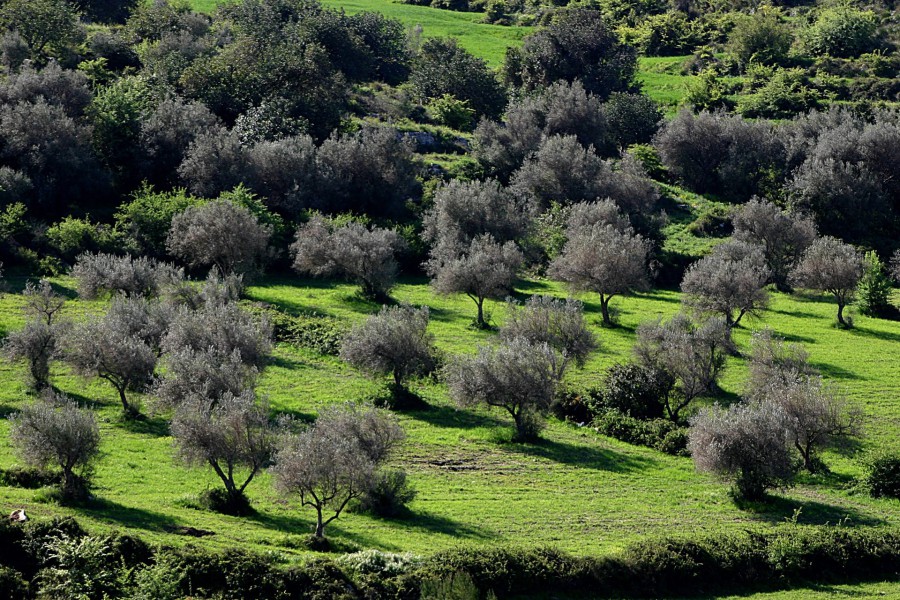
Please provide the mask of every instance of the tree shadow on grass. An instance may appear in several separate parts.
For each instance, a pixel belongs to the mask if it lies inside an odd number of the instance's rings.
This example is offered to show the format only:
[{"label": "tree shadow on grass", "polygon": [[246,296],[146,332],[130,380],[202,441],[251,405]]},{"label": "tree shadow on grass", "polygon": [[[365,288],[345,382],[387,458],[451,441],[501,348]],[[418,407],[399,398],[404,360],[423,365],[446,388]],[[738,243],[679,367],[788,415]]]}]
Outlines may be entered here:
[{"label": "tree shadow on grass", "polygon": [[900,342],[900,334],[889,332],[875,330],[856,326],[848,331],[853,335],[872,337],[883,341],[896,342]]},{"label": "tree shadow on grass", "polygon": [[142,414],[140,418],[135,418],[129,419],[123,418],[118,421],[118,425],[124,429],[132,433],[157,437],[166,437],[170,435],[169,424],[168,420],[159,416],[148,416]]},{"label": "tree shadow on grass", "polygon": [[620,473],[637,472],[656,465],[656,460],[643,456],[624,454],[610,450],[587,445],[577,445],[545,439],[541,439],[532,443],[511,443],[500,447],[504,450],[528,456],[547,459],[559,463],[592,470],[618,472]]},{"label": "tree shadow on grass", "polygon": [[[767,312],[784,315],[789,317],[800,318],[805,318],[816,319],[821,318],[821,315],[814,313],[798,310],[787,310],[773,309],[769,308]],[[815,300],[804,300],[810,302]]]},{"label": "tree shadow on grass", "polygon": [[816,339],[812,337],[795,334],[779,332],[776,332],[777,335],[785,340],[785,341],[795,343],[804,343],[811,344],[816,343]]},{"label": "tree shadow on grass", "polygon": [[268,360],[269,365],[286,369],[292,369],[300,367],[316,366],[314,364],[306,361],[293,359],[293,358],[276,355],[271,355]]},{"label": "tree shadow on grass", "polygon": [[[99,400],[94,398],[90,398],[77,392],[59,390],[55,385],[53,389],[58,392],[64,394],[76,402],[79,406],[91,409],[95,411],[113,405],[111,401]],[[121,405],[117,400],[114,405],[121,406]]]},{"label": "tree shadow on grass", "polygon": [[854,508],[836,506],[814,501],[792,499],[779,496],[771,496],[764,502],[737,501],[736,505],[741,509],[751,514],[754,519],[771,523],[776,523],[795,520],[800,524],[810,525],[841,524],[848,527],[863,526],[872,526],[884,524],[883,519],[862,513]]},{"label": "tree shadow on grass", "polygon": [[410,417],[437,427],[468,429],[508,426],[510,424],[497,418],[464,410],[459,410],[448,406],[438,405],[432,405],[426,410],[404,411],[404,414]]},{"label": "tree shadow on grass", "polygon": [[857,374],[842,367],[832,364],[818,362],[820,363],[810,363],[811,366],[818,370],[823,374],[830,378],[841,379],[860,380],[865,379]]},{"label": "tree shadow on grass", "polygon": [[437,533],[452,536],[459,539],[468,539],[489,540],[498,538],[496,533],[482,527],[468,525],[446,517],[423,511],[410,511],[404,519],[379,519],[390,523],[392,528],[410,531],[423,531],[429,533]]},{"label": "tree shadow on grass", "polygon": [[104,522],[112,523],[131,528],[136,528],[151,531],[165,532],[182,524],[180,520],[154,511],[128,506],[103,498],[94,498],[88,502],[77,507],[80,513]]},{"label": "tree shadow on grass", "polygon": [[18,409],[12,407],[7,405],[0,405],[0,419],[5,419],[9,417],[9,416],[18,412]]}]

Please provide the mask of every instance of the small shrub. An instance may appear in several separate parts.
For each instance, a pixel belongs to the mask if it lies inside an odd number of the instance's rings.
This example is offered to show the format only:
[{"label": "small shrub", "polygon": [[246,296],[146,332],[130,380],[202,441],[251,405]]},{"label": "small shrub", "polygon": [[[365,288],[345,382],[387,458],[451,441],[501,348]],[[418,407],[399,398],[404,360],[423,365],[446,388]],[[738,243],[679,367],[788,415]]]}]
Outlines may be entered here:
[{"label": "small shrub", "polygon": [[900,454],[895,453],[881,452],[871,457],[867,462],[864,483],[873,497],[887,497],[900,499]]},{"label": "small shrub", "polygon": [[228,494],[227,490],[220,488],[213,488],[202,492],[199,496],[199,506],[203,509],[224,514],[236,516],[246,516],[255,512],[251,506],[248,498],[242,493],[233,496]]},{"label": "small shrub", "polygon": [[0,485],[10,487],[14,487],[28,489],[37,489],[42,487],[59,485],[61,481],[60,473],[47,472],[46,470],[33,468],[13,468],[0,470]]},{"label": "small shrub", "polygon": [[424,561],[420,556],[410,553],[399,554],[379,551],[375,549],[371,549],[363,551],[344,555],[335,562],[353,572],[363,575],[378,575],[382,577],[394,577],[408,572],[422,565]]},{"label": "small shrub", "polygon": [[26,598],[30,596],[28,583],[26,582],[21,573],[11,568],[4,566],[0,566],[0,597],[12,599],[21,598]]},{"label": "small shrub", "polygon": [[406,505],[416,497],[417,491],[408,483],[406,471],[400,469],[384,469],[376,474],[372,487],[359,498],[359,511],[368,512],[384,517],[394,517],[403,513],[406,509]]}]

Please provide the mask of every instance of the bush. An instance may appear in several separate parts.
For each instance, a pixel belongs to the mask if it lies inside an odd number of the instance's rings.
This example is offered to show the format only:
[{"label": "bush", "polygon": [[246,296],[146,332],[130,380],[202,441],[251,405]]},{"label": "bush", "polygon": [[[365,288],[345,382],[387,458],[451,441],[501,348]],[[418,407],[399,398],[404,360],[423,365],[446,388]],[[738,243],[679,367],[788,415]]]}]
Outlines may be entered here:
[{"label": "bush", "polygon": [[380,577],[394,577],[408,572],[422,565],[424,561],[422,557],[409,553],[397,554],[371,549],[363,551],[344,555],[335,562],[340,565],[355,573],[362,575],[376,575]]},{"label": "bush", "polygon": [[816,91],[808,87],[804,71],[800,69],[777,69],[763,86],[753,93],[742,98],[738,105],[738,110],[743,116],[751,118],[786,119],[819,107],[821,100]]},{"label": "bush", "polygon": [[687,429],[665,419],[642,420],[616,410],[608,410],[601,413],[593,419],[592,425],[597,432],[630,444],[645,446],[674,456],[687,456]]},{"label": "bush", "polygon": [[42,487],[58,485],[61,483],[61,478],[59,473],[48,472],[42,469],[30,468],[18,468],[15,467],[7,469],[0,469],[0,485],[9,487],[13,487],[29,489],[37,489]]},{"label": "bush", "polygon": [[385,469],[377,472],[371,487],[359,499],[359,511],[370,512],[381,517],[394,517],[403,513],[407,504],[416,497],[417,492],[408,482],[406,472],[401,469]]},{"label": "bush", "polygon": [[814,55],[827,55],[841,57],[854,57],[872,50],[878,45],[876,16],[870,11],[862,11],[849,4],[844,4],[822,10],[813,24],[802,33],[802,39],[807,50]]},{"label": "bush", "polygon": [[314,312],[291,315],[281,311],[277,307],[251,305],[247,307],[248,311],[259,316],[264,316],[272,326],[274,341],[312,350],[321,354],[336,356],[339,354],[342,339],[347,331],[346,325],[336,318]]},{"label": "bush", "polygon": [[0,566],[0,596],[11,599],[22,598],[30,597],[28,584],[24,579],[21,573],[5,566]]},{"label": "bush", "polygon": [[869,458],[866,465],[866,472],[864,476],[864,483],[873,497],[887,497],[900,499],[900,455],[895,453],[881,452]]}]

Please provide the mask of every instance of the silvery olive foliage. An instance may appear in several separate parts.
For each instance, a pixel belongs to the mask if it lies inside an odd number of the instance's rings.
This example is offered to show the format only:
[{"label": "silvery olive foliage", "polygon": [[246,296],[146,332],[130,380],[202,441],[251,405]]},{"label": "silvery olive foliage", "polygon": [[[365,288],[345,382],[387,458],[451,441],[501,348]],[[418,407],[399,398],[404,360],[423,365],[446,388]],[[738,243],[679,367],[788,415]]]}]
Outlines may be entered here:
[{"label": "silvery olive foliage", "polygon": [[517,440],[524,441],[534,440],[542,427],[541,415],[550,407],[559,383],[559,378],[563,371],[561,367],[562,355],[546,342],[533,343],[521,336],[498,344],[479,346],[476,356],[458,356],[453,358],[446,368],[446,379],[452,399],[460,406],[473,406],[481,404],[505,410],[514,420]]},{"label": "silvery olive foliage", "polygon": [[721,372],[725,366],[726,356],[734,350],[727,325],[721,317],[714,317],[699,323],[682,314],[677,314],[667,322],[659,321],[640,324],[637,330],[637,341],[633,350],[640,365],[667,374],[676,381],[676,394],[665,397],[667,417],[678,422],[682,412],[698,397],[714,390]]},{"label": "silvery olive foliage", "polygon": [[427,307],[417,308],[407,305],[395,306],[384,306],[379,312],[353,328],[344,338],[341,345],[340,358],[365,372],[374,375],[392,375],[394,386],[401,387],[407,377],[430,370],[434,361],[433,335],[428,332],[429,312]]},{"label": "silvery olive foliage", "polygon": [[27,362],[31,386],[39,390],[49,386],[50,363],[61,356],[61,339],[69,324],[58,320],[58,314],[65,302],[65,298],[54,291],[48,281],[42,280],[36,285],[32,282],[28,282],[23,293],[26,302],[24,310],[28,318],[24,327],[13,331],[7,336],[3,344],[3,352],[9,360]]},{"label": "silvery olive foliage", "polygon": [[439,246],[434,249],[429,260],[426,264],[426,270],[432,278],[432,287],[441,294],[464,293],[477,304],[476,326],[483,328],[487,326],[484,314],[484,302],[487,298],[501,299],[510,293],[525,257],[513,240],[502,244],[489,235],[485,234],[474,238],[465,250],[459,253],[447,246]]},{"label": "silvery olive foliage", "polygon": [[268,404],[258,401],[254,392],[246,390],[239,394],[226,392],[214,400],[201,396],[193,396],[186,399],[179,405],[172,420],[171,429],[179,457],[188,464],[200,466],[210,466],[223,483],[229,500],[236,507],[248,486],[259,472],[268,465],[276,444],[276,429],[269,420]]},{"label": "silvery olive foliage", "polygon": [[299,496],[301,506],[308,506],[316,511],[315,537],[324,538],[326,526],[339,517],[350,501],[366,493],[375,483],[378,470],[406,435],[394,416],[384,410],[351,404],[327,407],[321,411],[314,425],[301,433],[285,437],[276,453],[272,470],[276,488],[287,496]]},{"label": "silvery olive foliage", "polygon": [[209,302],[198,309],[191,309],[186,306],[182,306],[175,310],[171,322],[161,343],[162,350],[169,355],[185,348],[194,352],[212,352],[221,357],[228,357],[237,351],[242,362],[259,368],[265,364],[272,347],[272,325],[264,318],[253,315],[243,310],[235,303],[218,304]]},{"label": "silvery olive foliage", "polygon": [[818,239],[808,248],[791,274],[791,280],[794,285],[800,288],[822,291],[833,295],[838,305],[837,319],[841,326],[848,327],[852,326],[852,322],[845,319],[843,312],[845,307],[853,301],[858,284],[863,275],[864,269],[863,255],[852,246],[842,242],[836,238],[826,236]]},{"label": "silvery olive foliage", "polygon": [[184,272],[167,263],[162,263],[147,257],[119,256],[102,253],[85,253],[78,256],[70,274],[76,279],[79,295],[86,299],[94,299],[104,294],[120,292],[128,294],[152,297],[158,296],[165,286],[176,283],[184,278]]},{"label": "silvery olive foliage", "polygon": [[[501,340],[511,341],[517,338],[523,338],[534,344],[545,343],[562,354],[562,359],[559,363],[563,369],[571,362],[582,367],[588,357],[598,346],[597,340],[585,322],[582,302],[572,299],[563,300],[545,296],[534,295],[522,304],[511,299],[507,301],[508,313],[506,321],[500,329],[499,336]],[[558,373],[557,378],[562,379],[562,373]]]},{"label": "silvery olive foliage", "polygon": [[360,284],[364,296],[375,299],[386,298],[396,279],[398,267],[394,254],[403,247],[403,241],[395,231],[375,227],[371,228],[355,221],[342,226],[335,226],[317,216],[298,228],[295,241],[290,248],[294,258],[293,267],[300,273],[315,276],[342,276]]},{"label": "silvery olive foliage", "polygon": [[[612,217],[608,204],[599,203],[591,205],[578,206],[571,215],[566,242],[560,254],[551,262],[549,269],[551,276],[567,283],[571,290],[580,292],[591,291],[599,294],[603,324],[612,325],[609,309],[609,302],[615,296],[646,289],[649,285],[648,263],[650,248],[650,243],[630,227],[624,227],[623,217]],[[615,223],[604,223],[612,218]]]},{"label": "silvery olive foliage", "polygon": [[733,216],[734,238],[745,242],[762,246],[767,265],[771,273],[770,281],[783,291],[789,291],[788,279],[790,272],[800,259],[805,251],[817,237],[817,229],[814,221],[806,216],[786,212],[764,199],[753,198],[737,210]]},{"label": "silvery olive foliage", "polygon": [[11,442],[25,462],[34,466],[44,468],[51,466],[60,468],[63,476],[62,489],[64,497],[75,498],[84,492],[85,477],[89,474],[89,467],[99,453],[100,433],[96,418],[90,410],[80,408],[71,398],[52,390],[46,390],[41,399],[26,405],[17,413],[10,416],[10,434]]},{"label": "silvery olive foliage", "polygon": [[726,409],[717,406],[703,410],[691,419],[688,441],[688,449],[698,471],[712,474],[724,480],[733,482],[736,496],[752,500],[764,499],[767,489],[790,486],[796,473],[795,463],[785,433],[786,414],[779,405],[771,403],[738,403]]},{"label": "silvery olive foliage", "polygon": [[192,267],[215,267],[224,275],[251,274],[260,270],[271,255],[270,241],[272,234],[271,226],[260,222],[249,209],[233,202],[220,199],[188,208],[173,218],[167,242],[168,252],[184,260]]},{"label": "silvery olive foliage", "polygon": [[745,315],[758,316],[767,306],[769,297],[764,287],[770,275],[762,248],[745,242],[730,240],[716,246],[711,253],[692,264],[687,270],[681,284],[684,304],[702,315],[717,315],[722,317],[729,329],[737,326]]}]

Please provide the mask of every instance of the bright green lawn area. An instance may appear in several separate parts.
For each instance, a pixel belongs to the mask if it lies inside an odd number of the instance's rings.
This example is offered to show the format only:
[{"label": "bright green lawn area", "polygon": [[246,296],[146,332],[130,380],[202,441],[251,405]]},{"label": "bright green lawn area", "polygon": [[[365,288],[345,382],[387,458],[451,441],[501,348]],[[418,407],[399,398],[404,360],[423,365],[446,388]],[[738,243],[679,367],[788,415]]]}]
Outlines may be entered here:
[{"label": "bright green lawn area", "polygon": [[805,589],[800,589],[735,596],[724,597],[719,600],[823,600],[871,598],[880,598],[893,599],[900,598],[900,582],[888,581],[889,582],[862,583],[847,585],[832,585],[826,584],[818,585]]},{"label": "bright green lawn area", "polygon": [[[462,545],[552,545],[576,554],[595,554],[621,548],[628,542],[648,536],[677,535],[692,536],[775,526],[800,510],[800,523],[900,525],[900,508],[896,501],[874,500],[846,489],[860,470],[853,456],[830,454],[826,457],[834,472],[830,477],[805,478],[774,504],[754,513],[738,509],[730,500],[725,486],[694,472],[690,459],[673,457],[599,436],[588,428],[551,421],[541,443],[533,445],[508,444],[509,426],[502,414],[454,409],[442,384],[420,380],[412,385],[433,408],[399,415],[409,437],[396,459],[419,491],[408,519],[388,520],[347,513],[329,527],[329,534],[341,542],[386,550],[425,553]],[[23,506],[37,520],[56,514],[75,514],[93,529],[123,528],[157,542],[182,543],[185,539],[166,531],[172,526],[187,525],[216,532],[198,542],[212,548],[239,546],[260,551],[271,550],[288,561],[312,525],[312,514],[276,496],[265,474],[247,488],[259,515],[242,519],[187,508],[185,501],[218,482],[206,469],[188,469],[175,461],[163,414],[136,424],[122,423],[115,392],[107,385],[72,377],[59,365],[52,380],[62,389],[99,411],[104,455],[96,466],[96,504],[83,508],[66,508],[40,502],[41,491],[0,487],[0,505],[6,510]],[[858,317],[856,330],[844,331],[834,327],[834,305],[822,298],[796,298],[775,293],[771,309],[749,329],[767,326],[808,348],[814,364],[864,406],[868,417],[868,446],[892,446],[900,427],[900,323]],[[276,410],[311,418],[322,405],[360,398],[382,391],[384,383],[368,380],[334,358],[280,344],[258,388]],[[595,385],[604,367],[628,358],[637,323],[673,314],[680,306],[677,292],[658,291],[637,297],[614,299],[620,326],[602,330],[596,299],[584,297],[589,320],[601,341],[601,349],[583,370],[570,373],[572,386]],[[379,308],[358,299],[352,286],[334,282],[269,279],[249,289],[250,298],[294,311],[316,310],[352,323]],[[396,300],[431,306],[431,328],[439,348],[448,353],[472,352],[495,334],[469,330],[475,304],[465,297],[435,297],[424,281],[406,280],[394,290]],[[24,365],[0,364],[0,414],[9,414],[27,400]],[[11,292],[0,298],[0,328],[7,331],[21,325],[21,296]],[[726,401],[737,396],[745,376],[744,360],[733,358],[723,380]],[[520,296],[536,293],[566,295],[556,283],[526,280],[517,287]],[[6,438],[8,425],[0,421],[0,468],[18,464]],[[75,301],[67,309],[73,318],[99,308],[99,304]],[[746,350],[750,329],[736,331],[737,343]],[[503,322],[503,305],[492,303],[495,323]],[[71,292],[71,280],[57,280]]]}]

